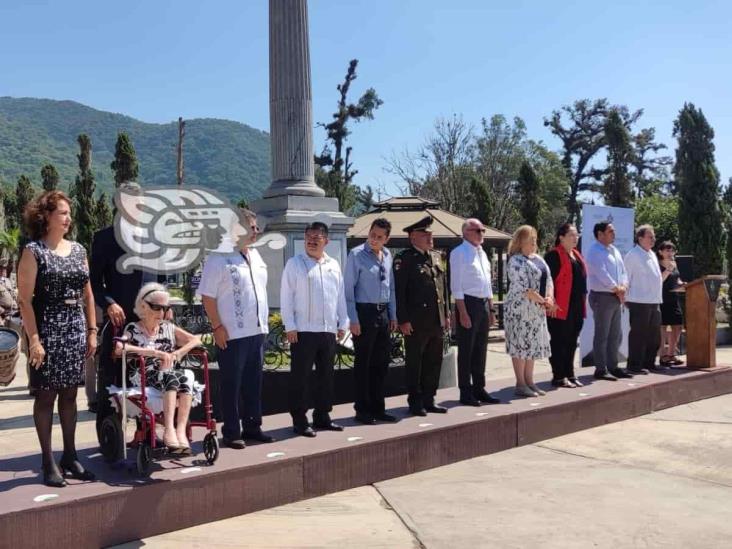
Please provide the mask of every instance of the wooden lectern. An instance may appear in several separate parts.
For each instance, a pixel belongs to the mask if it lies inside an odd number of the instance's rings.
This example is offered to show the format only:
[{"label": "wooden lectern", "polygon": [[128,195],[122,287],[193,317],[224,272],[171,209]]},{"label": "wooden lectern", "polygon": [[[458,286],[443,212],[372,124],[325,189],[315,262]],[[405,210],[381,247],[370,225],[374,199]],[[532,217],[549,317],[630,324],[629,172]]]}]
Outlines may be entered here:
[{"label": "wooden lectern", "polygon": [[726,278],[722,275],[710,275],[694,280],[686,285],[686,333],[687,367],[692,368],[711,368],[716,367],[716,303],[721,285]]}]

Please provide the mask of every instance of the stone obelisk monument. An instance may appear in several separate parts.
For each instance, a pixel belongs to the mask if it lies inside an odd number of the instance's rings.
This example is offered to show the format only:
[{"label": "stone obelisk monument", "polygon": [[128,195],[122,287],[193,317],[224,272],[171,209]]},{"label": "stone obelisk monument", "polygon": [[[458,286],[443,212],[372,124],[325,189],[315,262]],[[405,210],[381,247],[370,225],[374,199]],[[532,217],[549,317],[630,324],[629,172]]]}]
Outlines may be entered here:
[{"label": "stone obelisk monument", "polygon": [[323,190],[316,185],[314,180],[313,127],[307,0],[269,0],[270,116],[272,182],[261,199],[252,204],[252,208],[267,223],[266,232],[279,232],[288,238],[286,246],[279,250],[261,247],[260,251],[269,268],[269,305],[275,308],[279,308],[279,280],[285,261],[304,249],[303,229],[310,221],[322,221],[329,226],[330,242],[326,251],[344,266],[346,257],[346,232],[354,220],[339,211],[337,198],[325,198]]}]

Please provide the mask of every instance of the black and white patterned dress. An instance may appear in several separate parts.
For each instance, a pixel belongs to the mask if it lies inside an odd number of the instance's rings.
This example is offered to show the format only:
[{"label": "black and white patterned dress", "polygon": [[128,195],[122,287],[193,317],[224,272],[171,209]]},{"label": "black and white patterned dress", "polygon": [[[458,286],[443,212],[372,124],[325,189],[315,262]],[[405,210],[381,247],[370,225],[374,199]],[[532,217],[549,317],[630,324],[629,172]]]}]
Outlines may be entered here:
[{"label": "black and white patterned dress", "polygon": [[[529,258],[519,253],[510,257],[507,267],[509,283],[509,288],[504,303],[504,320],[506,347],[509,356],[524,359],[545,358],[551,356],[550,339],[547,324],[545,307],[529,300],[525,293],[529,288],[541,293],[542,279],[542,264],[545,269],[544,273],[549,273],[549,269],[545,262],[537,255],[533,255]],[[553,287],[550,274],[546,279],[546,290],[544,294],[553,293]]]},{"label": "black and white patterned dress", "polygon": [[71,241],[71,253],[65,257],[60,256],[48,248],[44,241],[40,240],[28,243],[25,248],[32,252],[37,264],[37,272],[32,305],[34,310],[39,337],[46,354],[43,362],[40,368],[30,367],[30,380],[32,388],[48,390],[55,390],[84,385],[85,376],[84,371],[87,341],[86,320],[83,310],[82,296],[84,287],[89,279],[85,249],[79,244]]},{"label": "black and white patterned dress", "polygon": [[[175,363],[172,369],[165,371],[159,369],[161,360],[153,357],[145,357],[145,364],[146,386],[155,388],[162,392],[173,391],[190,394],[192,393],[191,381],[179,362]],[[175,325],[167,321],[160,321],[155,337],[148,337],[140,323],[136,322],[128,324],[125,329],[125,335],[130,339],[129,343],[134,346],[142,347],[170,353],[175,351]],[[130,361],[129,365],[131,376],[131,382],[136,385],[140,385],[140,379],[137,361]]]}]

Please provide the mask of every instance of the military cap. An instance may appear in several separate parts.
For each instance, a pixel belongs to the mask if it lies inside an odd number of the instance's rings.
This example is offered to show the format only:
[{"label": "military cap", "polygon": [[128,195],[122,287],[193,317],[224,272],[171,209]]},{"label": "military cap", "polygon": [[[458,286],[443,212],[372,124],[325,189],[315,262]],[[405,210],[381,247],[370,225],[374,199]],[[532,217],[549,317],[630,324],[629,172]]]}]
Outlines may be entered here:
[{"label": "military cap", "polygon": [[433,222],[433,216],[427,215],[418,221],[404,228],[404,232],[409,233],[413,231],[417,231],[432,232],[430,228]]}]

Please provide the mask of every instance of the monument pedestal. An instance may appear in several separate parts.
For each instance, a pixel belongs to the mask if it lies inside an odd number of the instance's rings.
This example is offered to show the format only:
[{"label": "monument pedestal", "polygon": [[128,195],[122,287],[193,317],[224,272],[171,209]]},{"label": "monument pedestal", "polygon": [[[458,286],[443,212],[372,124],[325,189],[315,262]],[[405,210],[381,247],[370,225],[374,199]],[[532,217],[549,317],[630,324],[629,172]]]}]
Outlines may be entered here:
[{"label": "monument pedestal", "polygon": [[343,271],[347,256],[346,233],[353,223],[353,218],[347,216],[338,210],[338,202],[337,198],[297,195],[283,195],[260,199],[251,204],[251,209],[257,213],[259,223],[267,233],[274,232],[283,235],[286,239],[286,245],[280,249],[273,249],[265,245],[257,248],[268,267],[268,278],[272,283],[268,284],[268,302],[271,309],[280,309],[280,286],[276,281],[280,281],[286,260],[304,250],[304,228],[309,224],[316,221],[324,222],[329,228],[329,243],[326,248],[326,253],[338,261]]}]

